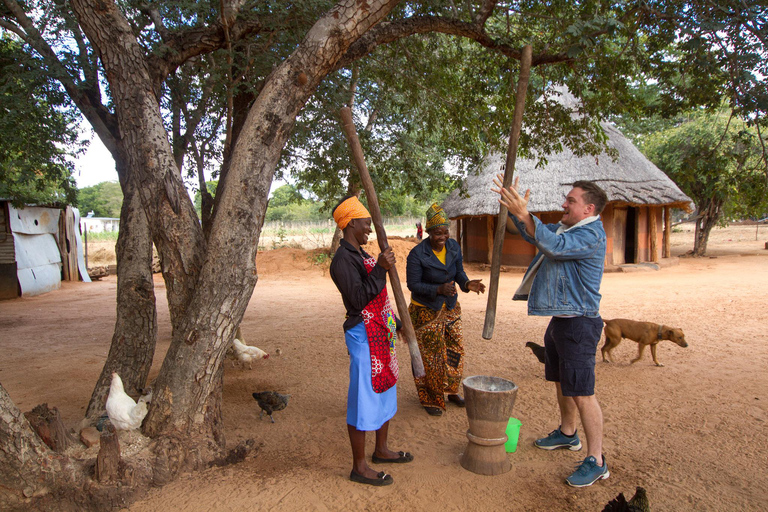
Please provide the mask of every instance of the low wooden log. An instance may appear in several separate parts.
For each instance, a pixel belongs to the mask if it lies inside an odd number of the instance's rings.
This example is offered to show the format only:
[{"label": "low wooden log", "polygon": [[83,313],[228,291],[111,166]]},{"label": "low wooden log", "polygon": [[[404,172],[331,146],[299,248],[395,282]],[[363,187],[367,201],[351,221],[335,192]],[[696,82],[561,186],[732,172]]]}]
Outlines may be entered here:
[{"label": "low wooden log", "polygon": [[96,461],[96,480],[102,484],[118,482],[119,478],[120,450],[118,435],[113,425],[107,424],[102,432],[100,442],[100,446]]},{"label": "low wooden log", "polygon": [[49,408],[46,403],[37,406],[30,411],[24,414],[34,431],[38,434],[45,444],[55,451],[60,453],[76,443],[76,439],[63,424],[60,414],[57,408]]}]

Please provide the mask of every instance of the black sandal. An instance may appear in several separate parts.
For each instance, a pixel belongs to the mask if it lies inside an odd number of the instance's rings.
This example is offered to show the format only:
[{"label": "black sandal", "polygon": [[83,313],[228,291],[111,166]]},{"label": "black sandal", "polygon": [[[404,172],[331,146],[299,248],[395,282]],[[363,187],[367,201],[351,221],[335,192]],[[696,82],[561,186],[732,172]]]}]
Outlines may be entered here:
[{"label": "black sandal", "polygon": [[366,484],[374,486],[384,486],[393,484],[393,480],[392,476],[382,471],[377,474],[376,478],[368,478],[352,470],[349,477],[351,481],[358,483]]},{"label": "black sandal", "polygon": [[452,403],[453,403],[459,407],[465,407],[465,399],[456,394],[451,394],[449,395],[448,396],[448,401]]},{"label": "black sandal", "polygon": [[424,408],[427,413],[432,416],[441,416],[443,413],[442,409],[438,407],[429,407],[425,406]]},{"label": "black sandal", "polygon": [[372,457],[372,462],[377,464],[386,463],[407,463],[413,461],[414,458],[413,455],[408,452],[399,451],[398,454],[399,456],[396,458],[385,458],[379,457],[374,454]]}]

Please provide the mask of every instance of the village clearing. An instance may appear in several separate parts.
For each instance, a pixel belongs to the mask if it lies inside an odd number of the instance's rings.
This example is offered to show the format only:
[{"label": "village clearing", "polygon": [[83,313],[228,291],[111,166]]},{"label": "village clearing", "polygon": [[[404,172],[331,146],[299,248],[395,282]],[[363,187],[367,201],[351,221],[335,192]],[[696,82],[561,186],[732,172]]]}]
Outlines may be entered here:
[{"label": "village clearing", "polygon": [[[585,455],[581,452],[537,450],[531,443],[558,426],[553,386],[543,379],[543,367],[525,346],[527,340],[540,343],[549,318],[527,317],[525,304],[509,300],[522,277],[518,272],[502,272],[493,340],[481,339],[487,296],[461,294],[466,352],[465,375],[492,375],[512,380],[520,387],[513,414],[523,422],[518,450],[509,455],[512,471],[498,476],[479,476],[460,467],[459,458],[468,441],[466,412],[451,405],[441,418],[429,417],[419,405],[411,377],[407,346],[398,346],[400,366],[399,411],[390,424],[390,447],[412,452],[416,459],[408,465],[375,466],[392,474],[396,484],[385,488],[363,486],[348,481],[351,458],[345,423],[348,360],[341,330],[345,309],[321,259],[306,250],[285,248],[258,254],[259,281],[241,326],[247,342],[273,355],[244,369],[226,362],[222,410],[228,447],[252,437],[259,446],[242,463],[186,475],[131,505],[129,511],[360,510],[412,510],[598,511],[621,491],[630,498],[638,485],[646,488],[653,511],[765,510],[768,484],[768,396],[768,249],[768,227],[743,226],[713,230],[707,258],[679,258],[679,263],[654,270],[605,274],[601,312],[605,319],[621,317],[660,323],[685,330],[688,349],[663,340],[658,351],[663,367],[654,366],[648,353],[635,365],[628,364],[637,352],[637,343],[625,339],[614,352],[614,364],[597,363],[597,392],[605,417],[605,454],[612,476],[584,490],[566,487],[564,479]],[[94,283],[63,282],[60,290],[39,296],[0,302],[0,381],[22,412],[42,403],[58,408],[66,424],[74,429],[79,423],[108,352],[114,326],[116,278],[111,276]],[[275,424],[260,419],[251,392],[271,389],[292,395],[288,408],[275,414]],[[163,279],[156,274],[159,327],[158,345],[151,378],[157,374],[171,336]],[[692,248],[692,227],[687,225],[671,235],[674,256]],[[413,242],[393,239],[401,278],[405,277],[405,257]],[[467,273],[488,283],[488,267],[470,263]]]}]

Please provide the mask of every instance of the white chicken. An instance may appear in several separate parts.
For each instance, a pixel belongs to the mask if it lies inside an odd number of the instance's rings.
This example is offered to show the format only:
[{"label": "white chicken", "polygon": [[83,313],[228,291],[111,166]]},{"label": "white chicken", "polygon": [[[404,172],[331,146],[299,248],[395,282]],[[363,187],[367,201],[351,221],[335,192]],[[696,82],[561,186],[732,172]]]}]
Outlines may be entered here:
[{"label": "white chicken", "polygon": [[106,410],[109,418],[116,430],[131,430],[139,428],[148,411],[147,402],[147,397],[141,397],[138,402],[134,401],[129,395],[125,393],[122,381],[118,374],[113,372],[109,394],[106,403]]},{"label": "white chicken", "polygon": [[234,338],[230,354],[233,359],[236,359],[243,363],[247,363],[252,370],[252,362],[261,359],[265,359],[269,358],[269,354],[255,346],[250,346],[245,344],[237,338]]}]

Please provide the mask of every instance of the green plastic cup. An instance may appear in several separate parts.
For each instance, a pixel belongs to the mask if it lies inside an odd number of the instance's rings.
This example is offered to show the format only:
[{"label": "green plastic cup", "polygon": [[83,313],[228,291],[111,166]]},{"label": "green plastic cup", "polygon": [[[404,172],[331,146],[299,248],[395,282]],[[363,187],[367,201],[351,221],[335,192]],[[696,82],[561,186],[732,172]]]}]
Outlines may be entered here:
[{"label": "green plastic cup", "polygon": [[508,438],[505,444],[505,449],[507,453],[512,453],[516,451],[521,425],[521,421],[515,418],[510,418],[507,425],[506,430],[506,434]]}]

